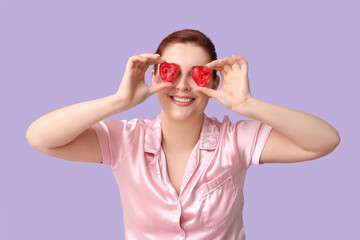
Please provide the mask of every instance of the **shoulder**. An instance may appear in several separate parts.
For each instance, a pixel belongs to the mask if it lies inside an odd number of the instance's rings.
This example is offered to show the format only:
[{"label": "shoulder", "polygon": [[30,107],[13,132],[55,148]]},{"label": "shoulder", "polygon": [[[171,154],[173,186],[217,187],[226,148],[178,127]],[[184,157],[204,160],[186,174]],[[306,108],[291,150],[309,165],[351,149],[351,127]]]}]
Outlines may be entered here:
[{"label": "shoulder", "polygon": [[222,120],[223,121],[219,121],[216,117],[207,117],[207,122],[211,125],[216,126],[219,131],[221,135],[229,135],[246,137],[247,135],[252,136],[260,131],[265,130],[266,130],[270,127],[260,121],[252,119],[244,119],[233,121],[231,121],[230,117],[227,115],[225,115]]}]

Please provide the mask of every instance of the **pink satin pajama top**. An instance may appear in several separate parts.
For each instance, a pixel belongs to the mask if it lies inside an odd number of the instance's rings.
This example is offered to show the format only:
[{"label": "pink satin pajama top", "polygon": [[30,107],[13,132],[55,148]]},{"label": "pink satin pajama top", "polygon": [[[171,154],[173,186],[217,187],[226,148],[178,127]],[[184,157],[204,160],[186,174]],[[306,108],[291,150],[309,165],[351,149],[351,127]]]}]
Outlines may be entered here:
[{"label": "pink satin pajama top", "polygon": [[110,166],[117,182],[123,209],[125,236],[127,240],[159,239],[169,240],[182,239],[197,240],[201,239],[222,240],[245,240],[243,221],[243,207],[244,203],[243,188],[246,171],[251,164],[259,164],[259,159],[272,127],[256,120],[242,120],[232,123],[227,115],[221,123],[215,118],[209,118],[205,115],[199,140],[192,151],[186,167],[179,196],[170,181],[167,173],[166,158],[161,146],[161,133],[160,114],[154,119],[134,119],[130,121],[122,120],[105,119],[91,126],[95,129],[100,144],[103,158],[103,164]]}]

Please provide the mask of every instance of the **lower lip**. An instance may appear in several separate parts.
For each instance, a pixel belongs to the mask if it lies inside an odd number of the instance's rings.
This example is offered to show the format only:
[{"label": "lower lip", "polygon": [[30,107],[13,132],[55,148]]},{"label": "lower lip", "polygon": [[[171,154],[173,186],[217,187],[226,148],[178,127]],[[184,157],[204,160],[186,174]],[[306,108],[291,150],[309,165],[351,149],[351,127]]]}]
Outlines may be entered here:
[{"label": "lower lip", "polygon": [[170,97],[173,103],[174,103],[179,106],[188,106],[194,102],[194,99],[189,102],[182,102],[174,101],[176,100],[172,97]]}]

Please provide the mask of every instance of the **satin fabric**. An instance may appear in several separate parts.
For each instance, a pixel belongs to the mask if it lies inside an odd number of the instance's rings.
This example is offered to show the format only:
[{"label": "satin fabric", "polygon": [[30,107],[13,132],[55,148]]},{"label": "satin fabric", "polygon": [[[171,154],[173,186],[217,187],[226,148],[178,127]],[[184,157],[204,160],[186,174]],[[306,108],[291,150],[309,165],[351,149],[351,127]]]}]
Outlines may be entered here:
[{"label": "satin fabric", "polygon": [[105,119],[93,125],[99,140],[103,157],[103,164],[111,167],[119,188],[123,211],[125,239],[187,239],[191,240],[204,239],[234,239],[245,240],[243,221],[243,207],[244,203],[243,188],[246,171],[251,164],[259,164],[259,159],[272,127],[256,120],[241,120],[233,124],[226,115],[221,123],[215,118],[210,118],[205,115],[199,140],[193,149],[186,167],[179,196],[170,181],[167,172],[166,157],[161,146],[161,120],[159,114],[154,120],[144,119],[134,119],[130,121],[123,120]]}]

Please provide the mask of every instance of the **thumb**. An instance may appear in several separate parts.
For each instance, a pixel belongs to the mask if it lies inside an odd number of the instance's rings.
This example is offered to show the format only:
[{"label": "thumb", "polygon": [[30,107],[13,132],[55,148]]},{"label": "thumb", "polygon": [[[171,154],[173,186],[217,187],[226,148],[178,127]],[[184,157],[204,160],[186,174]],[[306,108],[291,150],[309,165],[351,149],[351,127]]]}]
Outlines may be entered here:
[{"label": "thumb", "polygon": [[205,87],[197,87],[195,90],[195,91],[200,92],[208,96],[216,99],[217,93],[217,91],[211,88]]},{"label": "thumb", "polygon": [[171,82],[161,82],[163,83],[158,83],[153,85],[149,87],[150,92],[150,96],[151,95],[165,88],[169,87],[173,85]]}]

